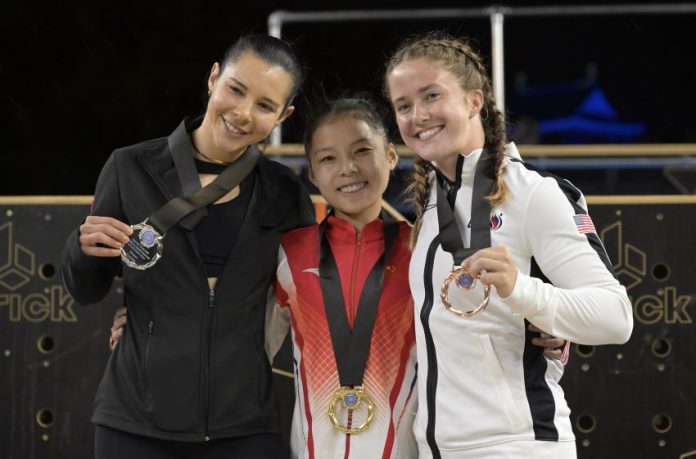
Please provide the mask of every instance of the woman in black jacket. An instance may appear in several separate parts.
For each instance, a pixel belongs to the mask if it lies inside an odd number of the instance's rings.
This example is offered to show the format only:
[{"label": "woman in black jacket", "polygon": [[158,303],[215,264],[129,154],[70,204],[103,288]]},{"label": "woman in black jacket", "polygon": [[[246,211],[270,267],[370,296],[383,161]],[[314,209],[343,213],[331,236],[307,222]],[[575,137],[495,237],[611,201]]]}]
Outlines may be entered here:
[{"label": "woman in black jacket", "polygon": [[115,276],[122,272],[130,325],[110,358],[96,396],[96,408],[92,420],[96,424],[95,447],[97,459],[121,457],[234,457],[275,458],[281,455],[278,421],[271,381],[271,368],[264,350],[264,318],[267,295],[274,274],[280,236],[287,230],[314,222],[313,207],[294,172],[262,156],[238,185],[200,210],[172,227],[163,235],[161,259],[144,270],[122,265],[120,255],[130,236],[143,240],[144,230],[133,233],[132,225],[152,221],[153,214],[174,198],[193,195],[239,158],[256,152],[256,145],[293,112],[292,100],[301,82],[301,70],[291,49],[281,41],[267,36],[246,36],[231,46],[221,63],[214,63],[208,81],[208,103],[203,119],[185,119],[171,135],[116,150],[107,161],[98,180],[92,212],[66,242],[61,270],[65,285],[79,304],[98,303],[109,291]]}]

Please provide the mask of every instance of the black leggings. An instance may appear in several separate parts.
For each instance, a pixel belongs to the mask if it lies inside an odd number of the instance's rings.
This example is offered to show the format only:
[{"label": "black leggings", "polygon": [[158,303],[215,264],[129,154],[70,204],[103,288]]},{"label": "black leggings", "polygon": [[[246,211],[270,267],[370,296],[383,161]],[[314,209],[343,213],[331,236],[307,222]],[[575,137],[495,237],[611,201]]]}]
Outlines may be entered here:
[{"label": "black leggings", "polygon": [[164,440],[136,435],[97,425],[95,429],[95,459],[233,459],[276,459],[289,457],[283,451],[280,434],[259,434],[242,437],[218,439],[207,442],[184,442]]}]

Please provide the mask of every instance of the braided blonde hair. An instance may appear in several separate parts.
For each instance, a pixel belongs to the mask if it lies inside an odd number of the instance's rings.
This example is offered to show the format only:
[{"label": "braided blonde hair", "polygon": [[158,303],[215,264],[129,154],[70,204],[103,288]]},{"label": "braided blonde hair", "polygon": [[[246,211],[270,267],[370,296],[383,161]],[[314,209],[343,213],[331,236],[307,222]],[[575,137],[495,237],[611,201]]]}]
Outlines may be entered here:
[{"label": "braided blonde hair", "polygon": [[[503,168],[502,163],[507,137],[503,114],[497,109],[486,67],[481,58],[468,43],[445,34],[437,33],[430,33],[423,36],[418,36],[405,40],[388,61],[385,76],[385,95],[389,98],[387,79],[396,66],[406,61],[423,58],[439,63],[448,71],[457,77],[463,90],[481,90],[484,97],[484,104],[480,116],[485,136],[484,148],[494,159],[490,164],[489,173],[497,178],[495,186],[487,198],[492,205],[498,205],[507,198],[508,189],[502,177]],[[416,221],[411,233],[410,246],[414,247],[420,228],[430,190],[428,162],[418,157],[415,163],[414,171],[411,182],[407,189],[409,200],[416,207]]]}]

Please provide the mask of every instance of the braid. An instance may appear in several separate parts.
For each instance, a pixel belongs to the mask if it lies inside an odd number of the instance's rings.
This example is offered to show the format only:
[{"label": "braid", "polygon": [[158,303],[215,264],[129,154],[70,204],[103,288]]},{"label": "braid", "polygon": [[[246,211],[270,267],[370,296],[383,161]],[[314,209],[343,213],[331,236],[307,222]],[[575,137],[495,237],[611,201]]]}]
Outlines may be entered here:
[{"label": "braid", "polygon": [[483,90],[484,94],[484,106],[485,116],[481,117],[485,135],[485,150],[495,158],[491,163],[490,175],[496,178],[496,182],[492,191],[488,196],[489,202],[493,205],[498,205],[505,201],[509,191],[503,178],[504,167],[503,160],[505,153],[505,148],[508,141],[504,116],[497,108],[489,80],[486,78]]},{"label": "braid", "polygon": [[495,205],[502,203],[507,196],[508,190],[502,177],[504,152],[507,141],[506,125],[503,114],[497,109],[486,67],[480,55],[474,51],[468,42],[457,39],[445,34],[435,32],[422,36],[417,36],[406,41],[394,54],[388,63],[385,78],[385,94],[388,98],[386,78],[396,66],[405,61],[421,58],[425,58],[437,62],[442,63],[444,68],[452,73],[459,79],[461,87],[466,91],[478,89],[482,91],[484,98],[484,104],[480,116],[485,136],[485,142],[484,146],[487,152],[495,158],[491,163],[491,169],[489,173],[496,178],[496,184],[488,198],[491,203]]},{"label": "braid", "polygon": [[421,158],[417,158],[414,163],[414,170],[411,182],[407,188],[406,193],[410,195],[409,202],[415,206],[416,214],[416,218],[409,239],[409,245],[412,250],[415,245],[422,223],[424,214],[430,191],[429,171],[428,168],[429,163]]}]

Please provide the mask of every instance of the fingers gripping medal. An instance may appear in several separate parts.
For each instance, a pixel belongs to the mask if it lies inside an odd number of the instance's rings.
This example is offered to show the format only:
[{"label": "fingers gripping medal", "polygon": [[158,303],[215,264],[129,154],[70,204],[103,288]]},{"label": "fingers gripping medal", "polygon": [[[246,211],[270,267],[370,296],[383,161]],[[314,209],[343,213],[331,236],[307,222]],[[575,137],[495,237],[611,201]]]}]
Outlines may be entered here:
[{"label": "fingers gripping medal", "polygon": [[463,310],[453,307],[449,300],[449,287],[453,280],[458,289],[464,291],[472,291],[476,286],[479,277],[474,277],[467,269],[455,266],[443,283],[441,290],[441,300],[446,309],[456,315],[462,317],[472,317],[481,312],[486,308],[490,298],[490,286],[483,284],[484,294],[484,298],[476,307],[470,310]]},{"label": "fingers gripping medal", "polygon": [[163,249],[163,236],[145,220],[144,222],[137,224],[131,226],[133,232],[128,243],[123,246],[120,251],[122,260],[128,267],[139,270],[144,270],[153,266],[162,257]]},{"label": "fingers gripping medal", "polygon": [[[340,388],[334,395],[330,403],[328,412],[332,425],[337,429],[346,434],[357,434],[362,432],[368,428],[374,416],[374,404],[367,393],[359,386],[354,388]],[[353,416],[347,416],[352,420],[356,418],[354,414],[363,403],[366,403],[367,411],[366,419],[361,423],[354,426],[343,425],[338,419],[339,407],[346,410]]]}]

